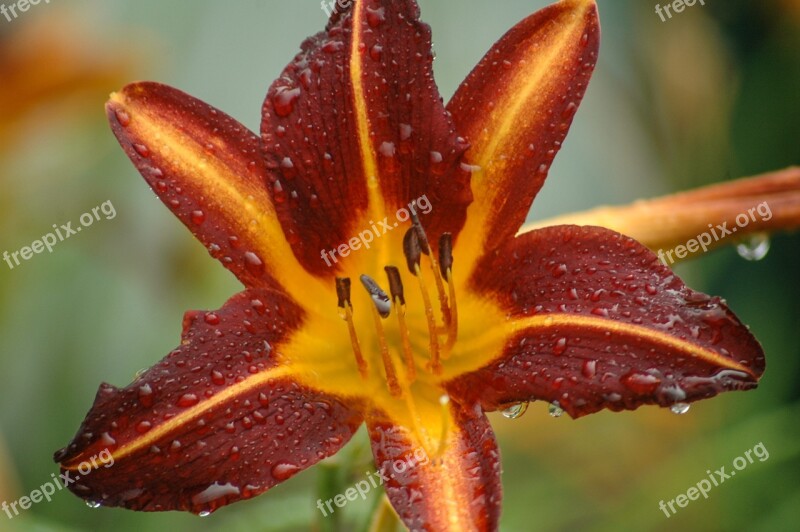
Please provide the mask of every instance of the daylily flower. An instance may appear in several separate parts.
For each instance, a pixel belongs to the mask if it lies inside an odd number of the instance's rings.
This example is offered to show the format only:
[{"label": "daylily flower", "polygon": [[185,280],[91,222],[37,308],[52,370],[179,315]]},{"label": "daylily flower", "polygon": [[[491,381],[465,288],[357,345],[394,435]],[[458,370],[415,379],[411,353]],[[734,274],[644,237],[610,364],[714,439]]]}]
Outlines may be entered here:
[{"label": "daylily flower", "polygon": [[[598,12],[593,0],[567,0],[545,8],[516,25],[488,52],[445,108],[433,80],[430,30],[421,22],[415,1],[361,0],[333,15],[325,31],[309,39],[266,94],[260,138],[217,109],[172,88],[154,83],[135,83],[112,95],[107,107],[111,126],[126,153],[163,202],[246,287],[216,311],[186,313],[180,346],[124,389],[104,384],[73,441],[54,456],[66,473],[85,471],[69,488],[90,503],[149,511],[180,510],[204,513],[263,492],[339,450],[365,422],[379,470],[415,455],[428,457],[387,480],[387,496],[406,526],[416,530],[497,530],[501,504],[500,453],[485,413],[534,400],[548,401],[576,418],[602,409],[623,410],[650,404],[675,408],[725,391],[755,388],[766,363],[759,343],[720,299],[690,290],[641,243],[601,227],[553,226],[516,235],[564,139],[592,73],[599,46]],[[91,461],[108,449],[114,466],[107,460]],[[357,236],[373,230],[372,242]]]}]

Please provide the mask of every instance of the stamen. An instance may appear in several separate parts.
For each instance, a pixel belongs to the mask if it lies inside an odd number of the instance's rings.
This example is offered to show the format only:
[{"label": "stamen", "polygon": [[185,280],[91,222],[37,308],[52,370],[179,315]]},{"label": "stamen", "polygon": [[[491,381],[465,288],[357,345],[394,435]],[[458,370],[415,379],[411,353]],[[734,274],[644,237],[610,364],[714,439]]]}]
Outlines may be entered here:
[{"label": "stamen", "polygon": [[415,267],[415,272],[422,295],[425,313],[429,330],[430,344],[430,369],[437,374],[441,373],[442,369],[440,361],[440,351],[434,314],[429,294],[423,279],[421,270],[418,263]]},{"label": "stamen", "polygon": [[417,277],[421,293],[423,298],[424,308],[429,332],[430,342],[431,359],[429,365],[431,370],[438,374],[442,370],[440,361],[439,348],[435,318],[431,304],[430,297],[422,277],[420,266],[421,248],[420,249],[419,238],[416,229],[413,227],[409,229],[404,237],[404,251],[410,271]]},{"label": "stamen", "polygon": [[439,243],[439,258],[442,277],[447,280],[451,315],[451,319],[448,325],[448,339],[446,345],[446,353],[449,353],[457,339],[458,333],[458,315],[455,291],[455,287],[452,274],[453,259],[452,252],[452,235],[449,233],[443,233],[440,238]]},{"label": "stamen", "polygon": [[340,309],[340,316],[347,323],[353,351],[361,377],[366,379],[368,375],[368,368],[367,363],[363,357],[359,341],[358,340],[353,317],[353,309],[350,297],[350,290],[351,284],[349,278],[343,278],[337,277],[335,281],[338,300],[338,306]]},{"label": "stamen", "polygon": [[[373,279],[366,275],[361,275],[360,279],[363,285],[372,298],[375,303],[372,308],[372,313],[374,320],[378,338],[382,359],[386,374],[386,378],[391,395],[395,397],[400,397],[402,393],[397,377],[396,370],[390,355],[387,341],[381,318],[388,317],[391,307],[389,298]],[[387,310],[384,316],[382,312],[384,308]]]},{"label": "stamen", "polygon": [[440,273],[440,269],[435,256],[432,252],[426,233],[423,228],[416,213],[411,213],[412,224],[417,234],[421,250],[428,258],[429,262],[435,281],[440,303],[440,307],[442,314],[445,327],[449,327],[451,319],[451,315],[447,297],[444,290],[443,281],[443,277]]},{"label": "stamen", "polygon": [[410,342],[410,337],[405,318],[406,311],[403,286],[398,268],[392,266],[388,266],[384,268],[388,278],[391,296],[397,316],[402,344],[404,360],[406,365],[407,374],[407,378],[410,383],[414,381],[416,377],[416,367]]}]

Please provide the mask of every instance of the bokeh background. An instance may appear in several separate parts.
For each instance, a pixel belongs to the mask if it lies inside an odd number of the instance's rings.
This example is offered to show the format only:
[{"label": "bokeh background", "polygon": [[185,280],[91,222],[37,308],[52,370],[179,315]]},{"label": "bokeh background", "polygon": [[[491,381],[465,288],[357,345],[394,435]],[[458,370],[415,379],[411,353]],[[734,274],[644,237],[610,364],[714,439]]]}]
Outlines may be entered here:
[{"label": "bokeh background", "polygon": [[[322,28],[326,20],[318,2],[310,0],[174,0],[74,0],[39,4],[10,23],[0,16],[0,250],[14,251],[108,199],[118,213],[14,269],[0,262],[0,500],[13,501],[51,479],[53,451],[68,442],[91,403],[99,382],[127,385],[137,370],[153,364],[177,344],[184,310],[218,308],[239,286],[151,193],[117,145],[107,126],[102,107],[108,93],[133,80],[148,79],[172,84],[221,108],[256,131],[265,89],[296,52],[302,39]],[[800,349],[797,342],[800,317],[799,237],[776,234],[767,257],[757,262],[745,262],[731,246],[675,268],[694,288],[722,296],[764,344],[769,369],[757,391],[727,394],[695,405],[682,417],[654,407],[623,414],[602,413],[578,420],[549,418],[545,404],[535,404],[518,420],[492,415],[503,454],[505,499],[502,523],[503,531],[616,530],[796,530],[800,519]],[[599,0],[604,35],[597,71],[563,149],[530,216],[537,219],[604,204],[617,204],[800,163],[800,3],[796,0],[707,0],[662,23],[654,11],[655,0]],[[66,491],[10,520],[0,513],[0,530],[226,531],[363,530],[376,501],[352,502],[334,518],[322,519],[314,504],[322,492],[360,480],[371,461],[362,433],[340,455],[255,499],[225,508],[207,518],[178,514],[139,514],[117,509],[91,509]],[[490,45],[517,21],[547,3],[543,0],[420,0],[424,18],[434,29],[437,80],[446,99]],[[761,441],[771,454],[667,520],[657,502],[671,499]]]}]

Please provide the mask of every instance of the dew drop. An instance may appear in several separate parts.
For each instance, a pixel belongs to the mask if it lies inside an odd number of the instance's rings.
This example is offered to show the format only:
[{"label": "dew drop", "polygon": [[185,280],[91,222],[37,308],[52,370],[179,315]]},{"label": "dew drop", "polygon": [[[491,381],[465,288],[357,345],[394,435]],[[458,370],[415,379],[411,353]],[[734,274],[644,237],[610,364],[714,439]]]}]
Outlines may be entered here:
[{"label": "dew drop", "polygon": [[565,352],[567,344],[567,340],[565,337],[561,337],[556,343],[553,348],[553,354],[557,356],[561,355]]},{"label": "dew drop", "polygon": [[286,462],[282,462],[272,466],[271,473],[274,478],[279,481],[282,481],[286,480],[301,470],[297,465]]},{"label": "dew drop", "polygon": [[196,514],[200,517],[208,517],[210,514],[211,516],[211,511],[205,510],[204,510]]},{"label": "dew drop", "polygon": [[136,425],[135,429],[137,433],[142,434],[146,433],[147,432],[152,428],[152,424],[150,422],[146,421],[141,421]]},{"label": "dew drop", "polygon": [[399,124],[400,138],[401,141],[406,141],[410,139],[413,133],[413,129],[411,125],[403,123]]},{"label": "dew drop", "polygon": [[86,500],[85,502],[87,507],[94,509],[98,508],[102,506],[102,505],[99,501]]},{"label": "dew drop", "polygon": [[286,199],[286,193],[280,180],[276,180],[273,184],[273,197],[276,203],[280,204],[285,203]]},{"label": "dew drop", "polygon": [[641,373],[633,371],[627,374],[620,379],[621,382],[625,387],[638,394],[646,395],[654,392],[661,382],[659,378],[649,374]]},{"label": "dew drop", "polygon": [[295,103],[301,93],[301,89],[298,87],[291,89],[284,87],[283,89],[279,89],[276,95],[272,99],[274,108],[277,115],[281,117],[285,117],[290,115],[293,112]]},{"label": "dew drop", "polygon": [[201,210],[194,210],[191,214],[191,221],[196,225],[201,225],[205,220],[205,213]]},{"label": "dew drop", "polygon": [[675,414],[681,415],[687,413],[690,409],[690,404],[686,403],[674,403],[669,409]]},{"label": "dew drop", "polygon": [[373,28],[379,27],[385,19],[385,8],[381,7],[376,9],[371,8],[367,8],[367,21],[369,26]]},{"label": "dew drop", "polygon": [[145,384],[140,386],[138,392],[138,396],[140,404],[146,408],[150,408],[153,404],[153,393],[152,388],[149,384]]},{"label": "dew drop", "polygon": [[254,252],[249,251],[244,254],[245,266],[250,273],[256,276],[262,275],[264,271],[264,265],[261,259]]},{"label": "dew drop", "polygon": [[562,416],[564,412],[557,401],[555,401],[549,405],[548,410],[549,415],[554,418],[557,418]]},{"label": "dew drop", "polygon": [[116,117],[121,126],[126,127],[130,124],[130,115],[125,111],[121,109],[117,109],[115,112]]},{"label": "dew drop", "polygon": [[149,148],[145,145],[140,143],[136,143],[134,144],[133,145],[134,149],[140,156],[144,158],[148,158],[150,156],[150,152]]},{"label": "dew drop", "polygon": [[199,400],[195,394],[189,393],[181,396],[177,403],[178,406],[184,408],[193,406],[197,404]]},{"label": "dew drop", "polygon": [[525,402],[521,402],[512,405],[501,411],[503,416],[509,419],[516,419],[522,416],[526,411],[528,409],[529,403]]},{"label": "dew drop", "polygon": [[213,312],[209,312],[204,315],[204,322],[210,325],[216,325],[220,323],[220,319],[218,315]]},{"label": "dew drop", "polygon": [[768,235],[764,233],[758,233],[748,237],[736,246],[737,253],[744,259],[750,261],[759,261],[766,257],[770,249],[771,243]]}]

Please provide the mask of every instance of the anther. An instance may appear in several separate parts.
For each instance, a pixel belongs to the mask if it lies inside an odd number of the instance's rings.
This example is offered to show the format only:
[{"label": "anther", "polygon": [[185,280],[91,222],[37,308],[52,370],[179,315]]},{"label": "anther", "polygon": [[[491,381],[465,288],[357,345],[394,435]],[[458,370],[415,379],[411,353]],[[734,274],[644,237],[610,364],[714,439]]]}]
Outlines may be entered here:
[{"label": "anther", "polygon": [[346,304],[351,304],[350,300],[351,286],[351,282],[349,278],[345,278],[337,277],[335,280],[336,285],[336,289],[338,301],[338,307],[344,309],[346,306]]},{"label": "anther", "polygon": [[390,291],[395,310],[398,318],[398,322],[402,344],[403,354],[407,372],[407,379],[409,383],[414,381],[416,377],[416,367],[413,355],[408,328],[405,319],[405,302],[402,282],[398,268],[391,266],[384,267],[389,283]]},{"label": "anther", "polygon": [[419,220],[419,218],[416,212],[411,212],[410,215],[412,223],[413,228],[417,234],[422,254],[423,252],[426,256],[431,254],[431,250],[427,235]]},{"label": "anther", "polygon": [[389,297],[372,278],[367,275],[361,275],[360,279],[363,285],[369,294],[379,314],[382,318],[386,318],[389,316],[391,309],[391,303]]},{"label": "anther", "polygon": [[[372,314],[374,319],[379,345],[390,393],[395,397],[399,397],[402,393],[391,356],[381,318],[389,315],[391,307],[390,299],[373,279],[366,275],[361,275],[360,279],[363,285],[375,303],[372,308]],[[381,312],[385,308],[385,315]]]},{"label": "anther", "polygon": [[405,233],[403,241],[403,249],[409,270],[412,274],[416,275],[416,268],[420,263],[420,259],[422,252],[420,246],[419,238],[416,230],[413,226]]},{"label": "anther", "polygon": [[447,279],[453,264],[452,247],[452,234],[446,232],[441,235],[439,241],[439,265],[442,278]]},{"label": "anther", "polygon": [[338,302],[338,306],[343,310],[339,313],[347,323],[354,355],[360,375],[365,379],[368,377],[368,367],[361,350],[360,344],[358,340],[353,317],[353,309],[350,298],[350,290],[351,284],[349,278],[342,278],[338,277],[335,279]]},{"label": "anther", "polygon": [[405,305],[404,291],[402,282],[398,268],[391,266],[386,266],[384,269],[387,275],[392,300],[397,304],[398,300],[400,305]]}]

